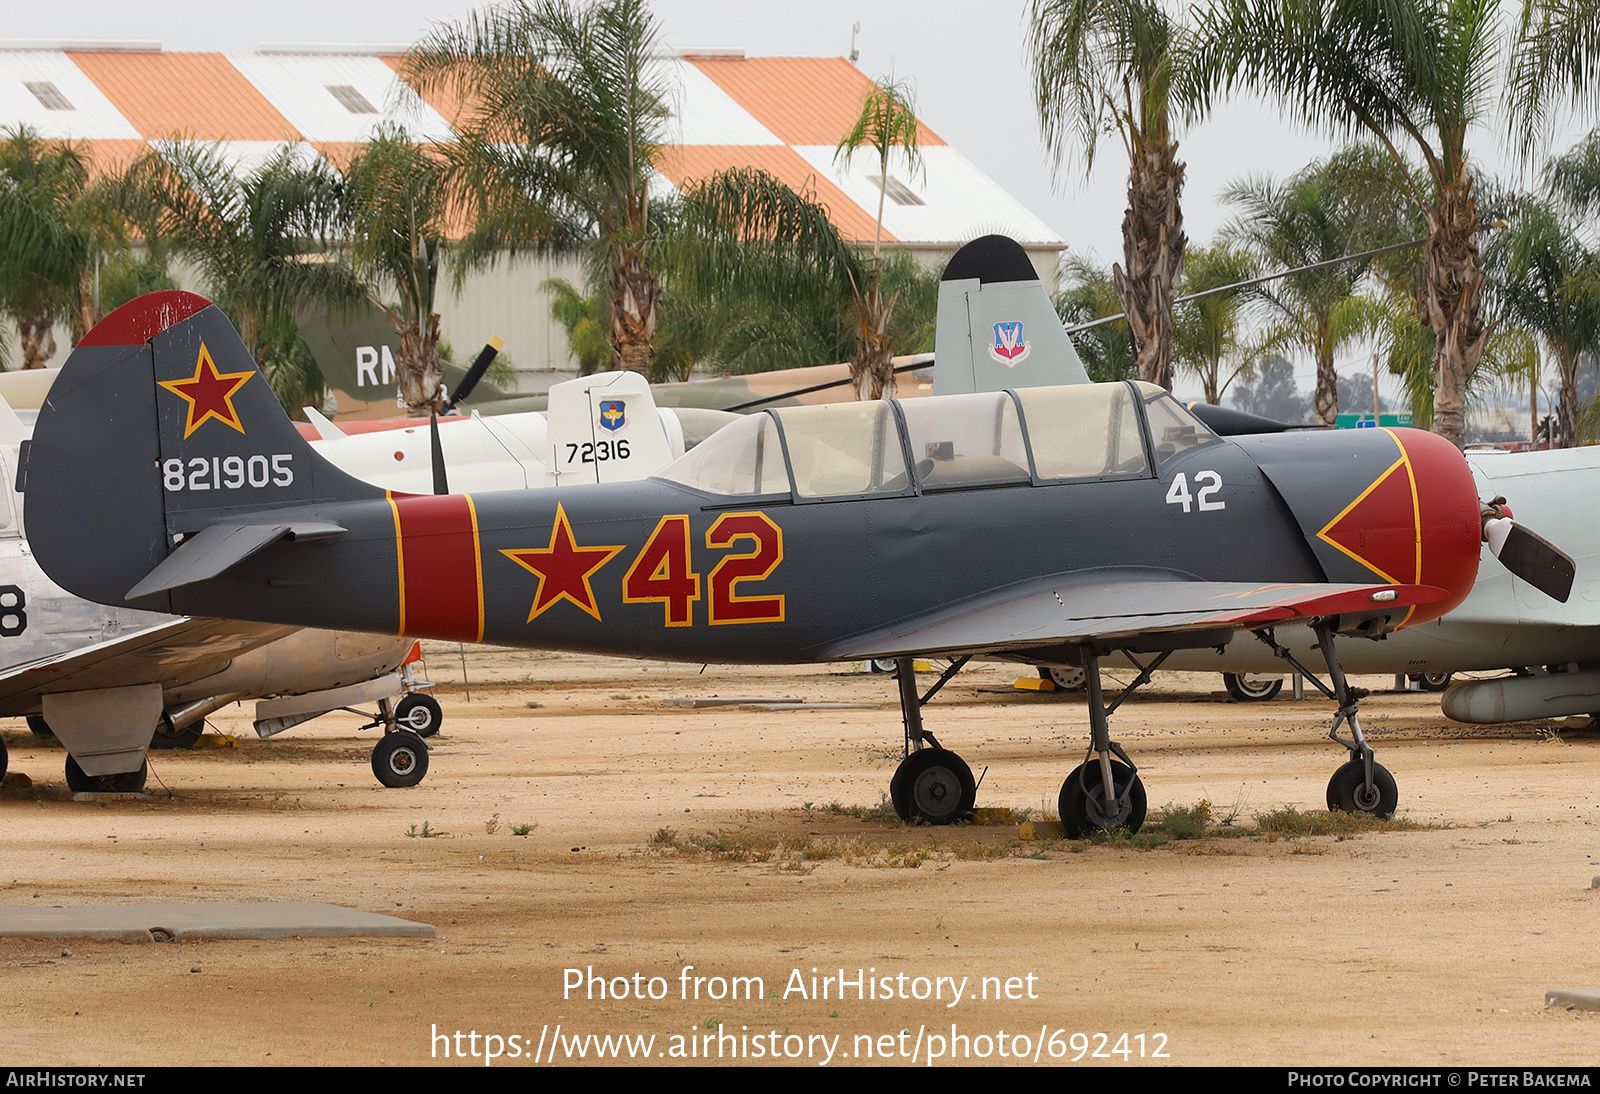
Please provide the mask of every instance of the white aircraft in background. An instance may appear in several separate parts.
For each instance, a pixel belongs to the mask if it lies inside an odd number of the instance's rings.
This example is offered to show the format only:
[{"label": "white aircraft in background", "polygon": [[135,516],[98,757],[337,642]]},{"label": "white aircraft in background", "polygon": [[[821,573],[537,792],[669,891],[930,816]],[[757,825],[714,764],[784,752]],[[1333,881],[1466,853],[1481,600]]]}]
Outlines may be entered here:
[{"label": "white aircraft in background", "polygon": [[[656,407],[648,380],[635,373],[620,371],[595,374],[552,385],[547,410],[443,419],[437,428],[450,489],[475,492],[626,481],[648,477],[723,425],[739,419],[740,415],[709,409]],[[418,420],[338,425],[308,406],[314,448],[349,474],[397,492],[424,494],[435,492],[430,425]]]},{"label": "white aircraft in background", "polygon": [[[254,728],[264,738],[330,711],[376,701],[385,733],[373,751],[373,770],[384,786],[413,786],[427,773],[427,747],[419,739],[437,732],[443,713],[410,668],[421,656],[413,639],[171,616],[95,605],[67,594],[41,573],[22,533],[19,497],[12,493],[17,446],[29,431],[18,415],[0,401],[0,473],[9,489],[0,491],[0,663],[0,716],[25,716],[36,733],[56,735],[68,749],[67,782],[73,790],[137,791],[145,785],[147,748],[189,747],[202,734],[205,716],[233,702],[258,698]],[[544,412],[448,420],[438,430],[448,474],[459,490],[484,491],[644,478],[684,452],[686,442],[738,416],[698,409],[679,413],[656,409],[643,376],[609,372],[556,385],[551,390],[552,429]],[[431,440],[428,425],[401,421],[349,435],[312,411],[321,438],[312,444],[345,470],[397,492],[432,492]],[[23,390],[10,384],[12,397],[38,405],[53,377],[34,373]],[[4,745],[0,740],[0,775],[6,768]]]}]

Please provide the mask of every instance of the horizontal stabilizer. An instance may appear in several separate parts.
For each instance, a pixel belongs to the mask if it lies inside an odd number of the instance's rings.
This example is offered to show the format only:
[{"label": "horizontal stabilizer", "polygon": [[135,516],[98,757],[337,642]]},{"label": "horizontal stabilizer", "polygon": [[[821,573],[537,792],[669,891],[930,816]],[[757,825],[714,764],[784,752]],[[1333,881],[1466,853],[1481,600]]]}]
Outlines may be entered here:
[{"label": "horizontal stabilizer", "polygon": [[243,525],[213,525],[188,538],[125,595],[131,601],[182,586],[214,578],[238,563],[282,539],[300,540],[324,538],[344,533],[344,527],[328,522],[286,522],[277,524]]},{"label": "horizontal stabilizer", "polygon": [[348,435],[342,429],[315,408],[308,406],[303,408],[308,421],[315,429],[319,438],[325,440],[342,438]]}]

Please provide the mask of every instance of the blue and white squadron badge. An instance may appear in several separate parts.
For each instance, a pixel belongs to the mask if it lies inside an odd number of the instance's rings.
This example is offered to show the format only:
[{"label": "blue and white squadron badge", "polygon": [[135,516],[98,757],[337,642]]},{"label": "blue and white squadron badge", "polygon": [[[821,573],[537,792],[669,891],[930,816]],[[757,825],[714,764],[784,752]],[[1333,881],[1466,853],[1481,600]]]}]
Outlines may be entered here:
[{"label": "blue and white squadron badge", "polygon": [[1024,337],[1024,323],[1019,322],[1003,322],[994,324],[995,342],[988,349],[988,354],[996,361],[1011,367],[1023,360],[1029,355],[1031,348]]},{"label": "blue and white squadron badge", "polygon": [[626,427],[625,400],[605,400],[600,403],[599,418],[599,424],[603,429],[615,433]]}]

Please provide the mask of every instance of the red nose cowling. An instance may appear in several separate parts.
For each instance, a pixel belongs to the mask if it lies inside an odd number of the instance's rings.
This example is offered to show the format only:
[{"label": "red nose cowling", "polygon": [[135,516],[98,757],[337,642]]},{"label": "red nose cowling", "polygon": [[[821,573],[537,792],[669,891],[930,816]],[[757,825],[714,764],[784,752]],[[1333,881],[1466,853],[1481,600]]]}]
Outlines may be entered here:
[{"label": "red nose cowling", "polygon": [[1448,598],[1415,607],[1401,625],[1409,626],[1438,618],[1462,602],[1469,593],[1476,576],[1481,538],[1480,506],[1471,472],[1462,454],[1450,442],[1434,434],[1412,428],[1391,431],[1403,455],[1356,500],[1318,534],[1322,538],[1379,575],[1398,584],[1431,585],[1448,591]]}]

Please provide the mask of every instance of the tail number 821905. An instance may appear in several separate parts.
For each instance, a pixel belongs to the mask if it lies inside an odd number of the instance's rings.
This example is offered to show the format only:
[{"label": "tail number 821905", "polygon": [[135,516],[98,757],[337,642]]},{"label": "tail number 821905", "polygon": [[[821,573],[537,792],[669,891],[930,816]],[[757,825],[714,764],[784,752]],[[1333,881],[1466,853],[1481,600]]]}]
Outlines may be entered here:
[{"label": "tail number 821905", "polygon": [[287,487],[294,482],[291,454],[257,454],[247,457],[236,455],[221,457],[195,457],[185,461],[178,458],[167,459],[162,464],[163,487],[169,492],[242,489],[246,488]]}]

